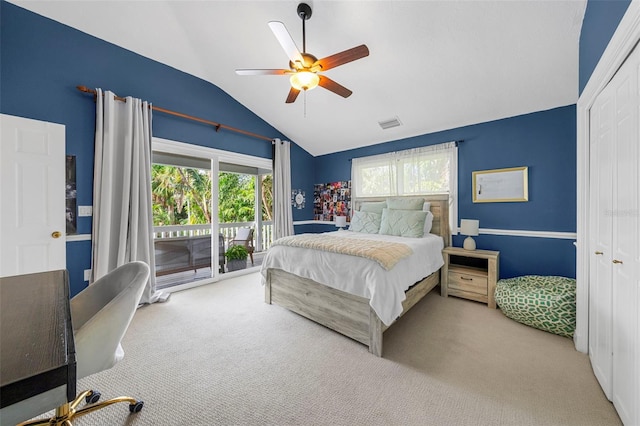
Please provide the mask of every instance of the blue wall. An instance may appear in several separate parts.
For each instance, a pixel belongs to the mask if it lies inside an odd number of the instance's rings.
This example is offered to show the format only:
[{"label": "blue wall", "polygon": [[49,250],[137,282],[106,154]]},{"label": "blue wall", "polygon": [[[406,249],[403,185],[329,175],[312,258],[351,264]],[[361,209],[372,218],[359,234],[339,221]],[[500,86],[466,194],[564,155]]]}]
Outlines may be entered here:
[{"label": "blue wall", "polygon": [[[481,228],[515,230],[576,232],[576,111],[573,105],[551,110],[424,135],[367,147],[316,157],[316,182],[325,182],[350,179],[350,158],[359,157],[459,140],[459,169],[458,174],[459,196],[459,218],[479,219]],[[509,277],[526,274],[552,274],[575,277],[575,249],[571,240],[540,238],[481,235],[476,238],[478,247],[501,251],[501,277]],[[520,203],[472,203],[472,175],[474,171],[527,165],[529,180],[529,201]],[[455,236],[454,245],[461,246],[463,237]]]},{"label": "blue wall", "polygon": [[[78,92],[74,86],[102,87],[123,95],[136,96],[166,108],[209,119],[271,137],[287,138],[212,84],[100,40],[2,1],[0,5],[0,90],[0,112],[59,123],[66,125],[67,154],[77,155],[78,205],[92,204],[94,108],[92,97]],[[576,165],[575,158],[575,105],[464,127],[315,158],[296,145],[292,146],[292,187],[307,192],[306,208],[293,211],[294,220],[310,220],[313,216],[312,196],[313,183],[350,179],[350,158],[434,144],[452,140],[461,140],[459,155],[459,218],[479,218],[482,228],[575,232]],[[507,277],[530,273],[575,276],[575,251],[571,240],[482,235],[477,238],[478,247],[501,250],[501,277]],[[580,41],[579,86],[582,90],[629,4],[628,0],[590,0],[587,5]],[[269,158],[272,147],[266,142],[223,131],[216,133],[206,126],[156,113],[153,130],[155,136]],[[471,171],[523,165],[529,166],[530,201],[526,203],[503,203],[475,204],[471,202]],[[85,287],[81,272],[90,267],[90,241],[67,243],[67,256],[73,295]],[[78,233],[91,233],[91,218],[79,218]],[[296,226],[296,232],[331,229],[331,227]],[[461,237],[455,237],[453,245],[461,245]]]},{"label": "blue wall", "polygon": [[[0,62],[0,112],[7,114],[64,124],[66,128],[66,153],[76,156],[78,205],[92,205],[92,192],[95,119],[95,106],[92,96],[80,92],[74,87],[81,85],[112,90],[118,95],[139,97],[161,107],[218,122],[269,137],[287,138],[214,85],[91,36],[3,1],[0,5],[0,39],[2,43]],[[153,136],[267,158],[272,158],[270,142],[223,130],[216,133],[212,127],[156,112],[153,118]],[[71,293],[75,294],[87,285],[83,280],[83,270],[90,268],[90,241],[67,242],[67,266],[70,272]],[[312,178],[304,171],[313,169],[313,157],[296,145],[292,145],[292,162],[300,167],[292,172],[293,186],[313,187]],[[78,221],[78,234],[91,233],[91,218],[80,217]]]},{"label": "blue wall", "polygon": [[581,94],[589,79],[625,12],[630,4],[630,0],[589,0],[587,6],[584,17],[580,39],[579,56],[579,91]]}]

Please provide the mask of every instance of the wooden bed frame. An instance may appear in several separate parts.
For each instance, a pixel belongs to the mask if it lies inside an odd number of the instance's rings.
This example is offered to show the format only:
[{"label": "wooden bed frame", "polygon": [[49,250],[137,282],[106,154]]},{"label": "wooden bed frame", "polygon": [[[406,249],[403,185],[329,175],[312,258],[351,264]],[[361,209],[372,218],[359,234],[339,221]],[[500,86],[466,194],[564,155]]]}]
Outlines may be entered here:
[{"label": "wooden bed frame", "polygon": [[[378,317],[369,304],[369,299],[344,292],[306,278],[300,277],[282,270],[270,268],[267,272],[265,288],[265,303],[277,304],[368,346],[369,352],[382,357],[383,333],[388,327]],[[443,237],[445,247],[450,245],[451,237],[448,216],[448,195],[433,195],[421,197],[431,203],[431,208],[434,218],[431,232]],[[436,286],[440,283],[440,271],[437,271],[410,287],[406,292],[406,298],[403,302],[403,311],[400,316],[404,314]],[[361,202],[384,201],[386,198],[363,198],[355,200],[354,205],[357,209]]]}]

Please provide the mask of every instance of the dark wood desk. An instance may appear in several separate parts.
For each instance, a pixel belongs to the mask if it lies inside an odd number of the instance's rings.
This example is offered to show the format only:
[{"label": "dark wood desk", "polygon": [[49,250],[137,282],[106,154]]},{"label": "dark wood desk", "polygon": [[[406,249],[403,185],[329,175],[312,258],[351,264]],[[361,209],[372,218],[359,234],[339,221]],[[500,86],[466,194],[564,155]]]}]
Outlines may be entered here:
[{"label": "dark wood desk", "polygon": [[66,386],[67,401],[62,401],[60,405],[75,398],[76,390],[76,364],[70,306],[68,276],[65,270],[56,271],[0,278],[0,408],[5,408],[31,397],[61,386]]}]

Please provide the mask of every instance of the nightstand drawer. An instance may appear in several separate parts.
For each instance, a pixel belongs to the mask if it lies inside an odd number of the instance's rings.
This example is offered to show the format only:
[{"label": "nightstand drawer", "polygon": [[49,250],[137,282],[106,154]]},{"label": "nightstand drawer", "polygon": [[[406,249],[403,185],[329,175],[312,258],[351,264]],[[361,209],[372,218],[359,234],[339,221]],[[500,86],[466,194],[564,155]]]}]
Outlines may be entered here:
[{"label": "nightstand drawer", "polygon": [[487,296],[488,281],[487,276],[485,276],[458,270],[450,269],[448,273],[448,287],[454,290],[458,290]]}]

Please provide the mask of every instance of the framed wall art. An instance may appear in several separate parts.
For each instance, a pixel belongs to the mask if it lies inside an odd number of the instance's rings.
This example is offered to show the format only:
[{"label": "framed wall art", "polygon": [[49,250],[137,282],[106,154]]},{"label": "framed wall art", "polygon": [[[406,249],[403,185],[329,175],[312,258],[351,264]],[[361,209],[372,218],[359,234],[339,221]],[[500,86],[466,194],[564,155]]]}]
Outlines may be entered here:
[{"label": "framed wall art", "polygon": [[528,201],[528,167],[518,167],[499,169],[472,172],[473,192],[473,203],[499,202],[524,202]]}]

